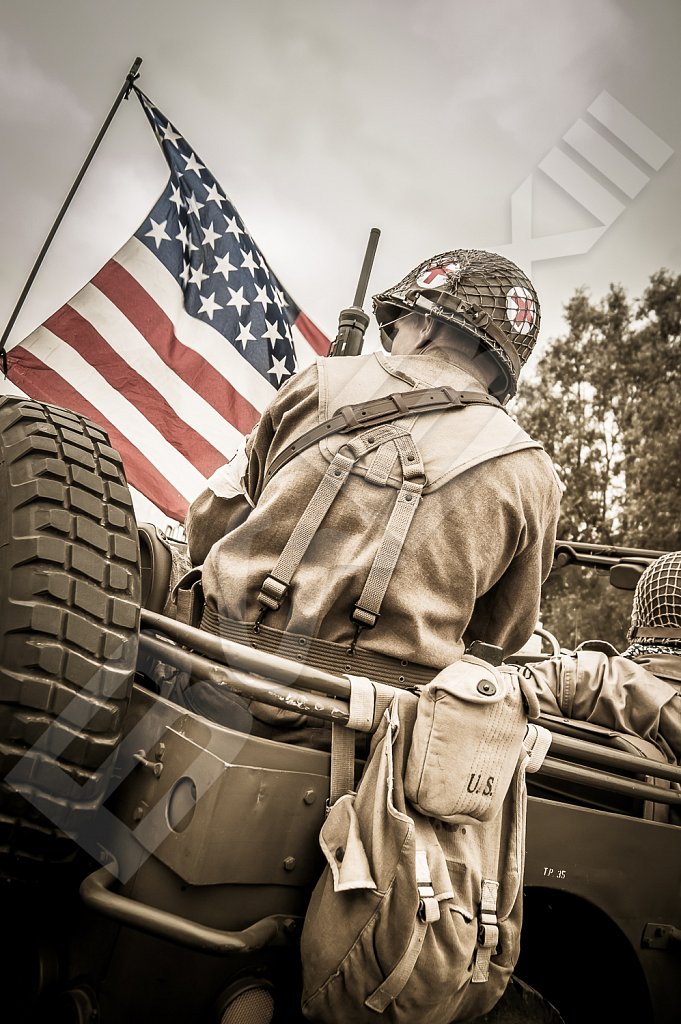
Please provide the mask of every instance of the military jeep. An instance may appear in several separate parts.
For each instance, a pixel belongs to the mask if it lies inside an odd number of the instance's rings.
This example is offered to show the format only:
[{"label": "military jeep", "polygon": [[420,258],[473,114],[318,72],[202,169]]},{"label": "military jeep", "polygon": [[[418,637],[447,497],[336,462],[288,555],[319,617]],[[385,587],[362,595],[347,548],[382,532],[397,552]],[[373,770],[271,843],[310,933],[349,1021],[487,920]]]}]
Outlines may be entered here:
[{"label": "military jeep", "polygon": [[[0,484],[5,508],[0,525],[0,873],[5,951],[0,961],[0,1014],[6,1022],[129,1022],[263,1024],[300,1021],[299,935],[309,895],[323,868],[318,838],[329,790],[329,754],[221,727],[172,702],[173,673],[227,687],[237,694],[326,719],[347,721],[349,680],[247,646],[229,643],[165,614],[176,546],[149,524],[136,524],[122,462],[100,426],[64,409],[8,396],[0,400]],[[510,1022],[671,1024],[678,1022],[681,999],[681,831],[673,821],[681,800],[681,769],[623,735],[582,722],[543,717],[553,736],[551,752],[529,793],[522,949],[514,981],[487,1021]],[[565,543],[557,547],[556,558],[609,568],[616,584],[627,587],[658,552],[601,550]],[[561,650],[556,638],[539,629],[546,650],[516,657],[536,660]]]}]

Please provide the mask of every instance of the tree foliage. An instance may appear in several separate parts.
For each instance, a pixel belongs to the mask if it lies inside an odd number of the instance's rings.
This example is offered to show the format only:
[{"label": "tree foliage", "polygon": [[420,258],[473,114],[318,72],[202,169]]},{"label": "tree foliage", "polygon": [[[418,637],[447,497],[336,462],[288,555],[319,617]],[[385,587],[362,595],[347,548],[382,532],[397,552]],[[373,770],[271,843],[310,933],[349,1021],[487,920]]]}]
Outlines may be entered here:
[{"label": "tree foliage", "polygon": [[[564,486],[558,535],[560,539],[664,550],[681,549],[681,278],[664,269],[654,274],[640,299],[632,301],[621,287],[613,284],[604,298],[595,302],[584,288],[577,291],[565,306],[566,334],[551,341],[538,361],[534,380],[524,385],[513,412],[524,428],[546,446]],[[543,590],[542,621],[567,646],[595,637],[609,640],[622,649],[631,607],[631,594],[610,588],[606,575],[574,569],[553,573]]]}]

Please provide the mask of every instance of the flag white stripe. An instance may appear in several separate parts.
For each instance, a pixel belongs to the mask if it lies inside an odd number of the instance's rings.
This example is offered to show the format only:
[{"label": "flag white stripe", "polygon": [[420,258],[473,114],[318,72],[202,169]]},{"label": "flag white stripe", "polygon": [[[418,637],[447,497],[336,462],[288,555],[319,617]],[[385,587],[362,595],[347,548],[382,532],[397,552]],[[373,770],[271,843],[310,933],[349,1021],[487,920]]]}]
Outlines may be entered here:
[{"label": "flag white stripe", "polygon": [[134,277],[174,324],[175,334],[179,341],[199,354],[217,370],[253,407],[262,412],[275,396],[276,390],[224,337],[221,333],[208,324],[189,315],[184,308],[182,289],[174,277],[144,244],[133,236],[113,258]]},{"label": "flag white stripe", "polygon": [[135,371],[155,388],[177,413],[178,417],[203,436],[220,452],[239,444],[242,434],[226,420],[163,361],[138,330],[111,300],[89,282],[69,303],[110,345],[113,340],[116,353]]},{"label": "flag white stripe", "polygon": [[155,464],[161,474],[166,477],[189,503],[205,488],[205,479],[187,459],[182,456],[138,410],[120,392],[115,389],[77,352],[45,327],[41,325],[21,344],[68,382],[77,382],[77,387],[84,399],[97,409],[101,409],[103,414],[138,450]]}]

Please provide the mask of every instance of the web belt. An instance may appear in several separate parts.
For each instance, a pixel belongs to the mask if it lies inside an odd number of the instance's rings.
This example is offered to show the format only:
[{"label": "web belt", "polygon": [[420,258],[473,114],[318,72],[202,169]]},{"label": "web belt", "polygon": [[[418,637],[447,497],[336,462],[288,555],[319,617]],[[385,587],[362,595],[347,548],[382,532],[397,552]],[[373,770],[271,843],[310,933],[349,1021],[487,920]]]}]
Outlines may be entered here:
[{"label": "web belt", "polygon": [[458,391],[448,386],[428,389],[416,389],[406,392],[393,393],[385,397],[358,404],[343,406],[329,419],[310,429],[281,451],[265,473],[265,482],[269,481],[283,466],[300,453],[318,443],[325,437],[339,433],[344,434],[364,427],[378,425],[413,414],[447,410],[477,404],[503,409],[503,405],[493,395],[472,391]]}]

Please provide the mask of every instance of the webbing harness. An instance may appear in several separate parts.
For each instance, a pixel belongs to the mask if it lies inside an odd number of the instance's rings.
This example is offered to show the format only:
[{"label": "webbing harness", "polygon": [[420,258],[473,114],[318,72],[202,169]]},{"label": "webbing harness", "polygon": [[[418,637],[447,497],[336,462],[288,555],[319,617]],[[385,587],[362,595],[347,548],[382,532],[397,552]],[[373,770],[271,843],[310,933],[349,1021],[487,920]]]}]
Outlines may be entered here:
[{"label": "webbing harness", "polygon": [[[289,593],[293,577],[321,524],[346,481],[352,468],[361,457],[389,442],[397,452],[403,477],[402,484],[361,594],[350,613],[357,630],[350,649],[356,644],[361,629],[374,627],[379,617],[381,605],[405,541],[426,481],[422,459],[406,426],[401,427],[386,423],[368,430],[345,443],[333,459],[306,508],[291,534],[275,566],[262,583],[258,598],[261,609],[256,625],[256,630],[268,611],[279,609]],[[348,449],[349,455],[343,455],[343,449]]]},{"label": "webbing harness", "polygon": [[263,581],[257,598],[261,609],[255,624],[256,633],[267,612],[278,610],[289,595],[293,577],[321,524],[355,464],[363,455],[386,446],[366,475],[372,482],[383,483],[397,452],[402,472],[402,484],[361,594],[350,615],[356,629],[348,653],[353,653],[361,630],[375,626],[380,614],[380,609],[426,483],[423,461],[410,433],[409,424],[393,425],[391,421],[421,413],[459,409],[471,405],[484,405],[502,409],[503,405],[492,395],[477,391],[459,391],[447,386],[395,393],[363,403],[343,406],[332,417],[302,434],[275,458],[265,474],[265,484],[296,455],[334,434],[344,434],[366,427],[371,427],[345,443],[335,455],[308,505],[290,536],[275,566]]}]

